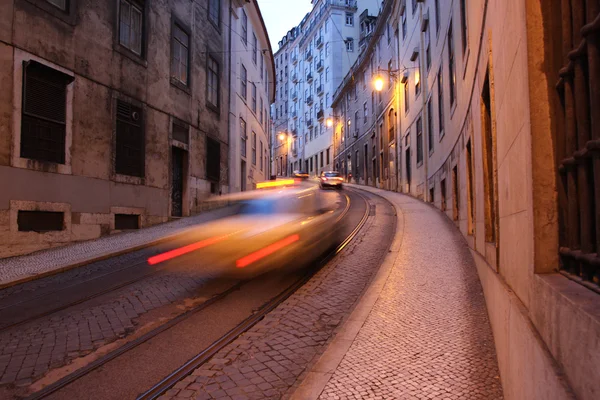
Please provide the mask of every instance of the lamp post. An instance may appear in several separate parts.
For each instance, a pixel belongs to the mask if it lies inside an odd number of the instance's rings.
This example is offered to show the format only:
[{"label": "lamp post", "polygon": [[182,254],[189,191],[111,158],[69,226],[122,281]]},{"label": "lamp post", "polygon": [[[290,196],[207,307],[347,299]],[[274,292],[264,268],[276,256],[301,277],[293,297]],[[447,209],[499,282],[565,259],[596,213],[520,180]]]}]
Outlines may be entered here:
[{"label": "lamp post", "polygon": [[285,173],[283,173],[283,167],[282,170],[282,175],[287,176],[288,176],[288,163],[289,143],[289,134],[286,132],[279,132],[278,137],[279,141],[285,144]]}]

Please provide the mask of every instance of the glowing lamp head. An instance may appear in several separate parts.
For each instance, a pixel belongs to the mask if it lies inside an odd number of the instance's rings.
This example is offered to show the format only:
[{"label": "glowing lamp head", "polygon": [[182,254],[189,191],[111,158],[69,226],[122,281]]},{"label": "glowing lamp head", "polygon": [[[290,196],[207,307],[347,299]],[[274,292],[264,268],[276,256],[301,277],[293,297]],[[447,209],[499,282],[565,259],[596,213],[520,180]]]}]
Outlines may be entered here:
[{"label": "glowing lamp head", "polygon": [[278,135],[280,141],[284,141],[285,139],[285,135],[284,133],[280,133],[279,136]]},{"label": "glowing lamp head", "polygon": [[384,82],[382,77],[381,76],[377,76],[375,79],[374,84],[376,91],[382,91],[384,86]]},{"label": "glowing lamp head", "polygon": [[332,127],[333,125],[333,120],[332,118],[328,118],[326,121],[327,128],[328,127]]}]

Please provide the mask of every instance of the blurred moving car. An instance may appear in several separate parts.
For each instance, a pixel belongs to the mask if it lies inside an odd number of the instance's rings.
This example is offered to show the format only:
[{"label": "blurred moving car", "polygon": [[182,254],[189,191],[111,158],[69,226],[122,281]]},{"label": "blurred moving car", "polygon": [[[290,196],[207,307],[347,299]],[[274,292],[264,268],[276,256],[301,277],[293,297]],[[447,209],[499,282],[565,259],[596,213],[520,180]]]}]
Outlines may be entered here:
[{"label": "blurred moving car", "polygon": [[309,174],[306,172],[297,170],[293,172],[293,177],[298,179],[305,180],[309,178]]},{"label": "blurred moving car", "polygon": [[342,241],[341,209],[337,208],[339,197],[328,195],[319,191],[316,185],[305,182],[292,185],[293,180],[265,181],[262,189],[230,195],[230,200],[236,203],[237,211],[235,215],[197,227],[193,235],[196,242],[178,249],[152,257],[147,261],[151,265],[184,255],[191,264],[200,263],[208,266],[213,273],[240,278],[247,278],[278,268],[291,269],[305,266]]},{"label": "blurred moving car", "polygon": [[343,178],[339,172],[333,171],[325,171],[321,173],[319,179],[319,183],[322,190],[328,187],[332,187],[338,189],[343,189]]}]

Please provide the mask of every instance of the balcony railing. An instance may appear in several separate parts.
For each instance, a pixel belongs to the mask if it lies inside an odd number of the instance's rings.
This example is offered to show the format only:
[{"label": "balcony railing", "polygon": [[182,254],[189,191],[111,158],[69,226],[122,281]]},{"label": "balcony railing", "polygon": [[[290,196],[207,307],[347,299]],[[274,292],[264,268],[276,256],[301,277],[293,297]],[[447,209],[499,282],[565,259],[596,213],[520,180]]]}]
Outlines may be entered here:
[{"label": "balcony railing", "polygon": [[291,113],[291,117],[294,119],[297,119],[297,113],[296,111],[292,111]]},{"label": "balcony railing", "polygon": [[297,64],[298,59],[297,56],[298,55],[293,54],[291,58],[291,60],[294,65]]},{"label": "balcony railing", "polygon": [[306,122],[308,128],[311,128],[313,126],[313,122],[312,119],[307,119]]},{"label": "balcony railing", "polygon": [[307,51],[305,54],[305,60],[309,61],[313,58],[312,51]]},{"label": "balcony railing", "polygon": [[317,119],[320,121],[324,119],[324,112],[323,110],[319,110],[317,113]]},{"label": "balcony railing", "polygon": [[292,100],[295,100],[293,101],[297,100],[298,97],[297,92],[293,91],[295,92],[292,92]]},{"label": "balcony railing", "polygon": [[298,77],[297,73],[293,73],[295,74],[292,74],[292,82],[297,83],[298,81]]},{"label": "balcony railing", "polygon": [[306,81],[309,83],[313,81],[313,78],[312,73],[308,73],[306,76]]},{"label": "balcony railing", "polygon": [[308,96],[306,99],[306,103],[309,105],[312,105],[313,103],[313,98],[312,96]]},{"label": "balcony railing", "polygon": [[316,46],[317,48],[321,48],[323,45],[323,37],[321,36],[319,36],[316,41]]},{"label": "balcony railing", "polygon": [[324,88],[323,85],[319,85],[317,88],[317,94],[320,96],[322,96],[324,92]]}]

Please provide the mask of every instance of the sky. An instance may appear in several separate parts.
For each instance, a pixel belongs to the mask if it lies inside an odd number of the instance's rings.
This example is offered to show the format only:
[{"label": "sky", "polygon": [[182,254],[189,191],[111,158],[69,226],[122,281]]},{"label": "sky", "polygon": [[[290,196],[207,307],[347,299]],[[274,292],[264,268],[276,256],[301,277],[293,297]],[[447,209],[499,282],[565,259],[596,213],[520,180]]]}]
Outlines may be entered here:
[{"label": "sky", "polygon": [[303,17],[312,9],[311,0],[257,0],[270,38],[273,52],[278,51],[278,43],[291,28],[299,24]]}]

